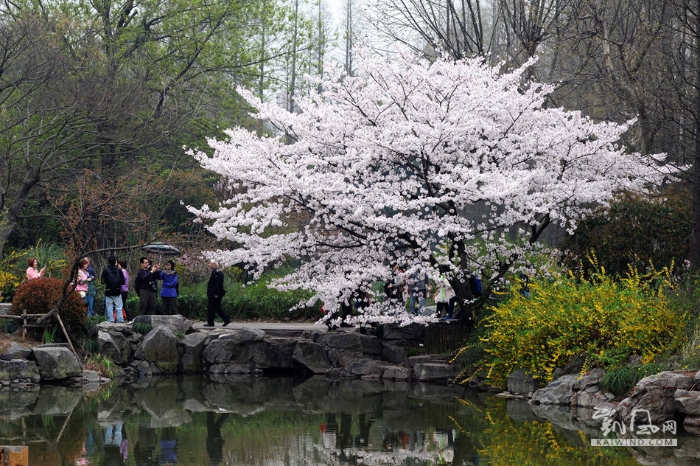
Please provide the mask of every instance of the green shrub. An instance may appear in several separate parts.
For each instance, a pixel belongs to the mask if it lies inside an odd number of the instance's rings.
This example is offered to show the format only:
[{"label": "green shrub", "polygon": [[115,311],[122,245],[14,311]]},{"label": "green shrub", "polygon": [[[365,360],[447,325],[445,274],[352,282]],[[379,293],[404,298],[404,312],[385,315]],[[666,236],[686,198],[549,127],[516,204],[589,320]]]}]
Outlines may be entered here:
[{"label": "green shrub", "polygon": [[633,271],[626,278],[616,281],[601,271],[590,279],[579,277],[561,277],[548,282],[530,281],[531,296],[529,300],[514,290],[507,301],[493,309],[494,313],[484,321],[489,332],[480,340],[487,355],[482,362],[487,379],[500,386],[514,369],[523,368],[549,382],[555,367],[564,365],[575,356],[586,355],[587,359],[584,369],[598,365],[608,370],[620,367],[632,354],[640,355],[643,364],[651,362],[656,356],[679,348],[685,338],[687,316],[673,307],[666,294],[673,285],[669,270],[643,275]]},{"label": "green shrub", "polygon": [[602,208],[595,214],[581,222],[573,235],[567,238],[565,248],[574,252],[570,266],[575,267],[579,265],[578,258],[592,249],[596,250],[602,266],[612,275],[621,275],[627,272],[629,264],[640,269],[651,263],[661,266],[671,266],[672,262],[687,257],[689,243],[687,239],[691,234],[691,205],[687,201],[687,193],[669,192],[659,199],[626,194],[611,202],[609,208]]},{"label": "green shrub", "polygon": [[177,300],[177,305],[178,313],[191,320],[206,320],[207,297],[200,294],[181,294]]},{"label": "green shrub", "polygon": [[22,326],[19,320],[11,319],[0,319],[0,331],[7,334],[11,334],[19,330]]},{"label": "green shrub", "polygon": [[152,329],[153,328],[151,324],[147,322],[135,322],[133,325],[133,331],[140,334],[145,335],[149,333]]},{"label": "green shrub", "polygon": [[618,368],[612,369],[606,372],[599,382],[599,386],[603,391],[611,393],[619,398],[626,396],[639,381],[645,377],[655,374],[661,371],[661,365],[652,363],[639,366],[624,365]]}]

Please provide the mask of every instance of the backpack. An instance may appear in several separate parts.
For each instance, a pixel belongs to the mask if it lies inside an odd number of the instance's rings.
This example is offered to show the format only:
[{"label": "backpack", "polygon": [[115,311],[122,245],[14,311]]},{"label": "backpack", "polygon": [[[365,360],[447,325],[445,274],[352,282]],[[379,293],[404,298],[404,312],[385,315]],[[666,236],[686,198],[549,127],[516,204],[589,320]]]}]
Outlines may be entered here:
[{"label": "backpack", "polygon": [[116,268],[107,267],[105,270],[105,286],[107,291],[120,293],[121,289],[121,286],[124,282],[123,274],[121,270],[115,267]]},{"label": "backpack", "polygon": [[472,274],[469,279],[470,286],[473,296],[477,298],[483,296],[483,291],[482,284],[478,277],[477,276]]}]

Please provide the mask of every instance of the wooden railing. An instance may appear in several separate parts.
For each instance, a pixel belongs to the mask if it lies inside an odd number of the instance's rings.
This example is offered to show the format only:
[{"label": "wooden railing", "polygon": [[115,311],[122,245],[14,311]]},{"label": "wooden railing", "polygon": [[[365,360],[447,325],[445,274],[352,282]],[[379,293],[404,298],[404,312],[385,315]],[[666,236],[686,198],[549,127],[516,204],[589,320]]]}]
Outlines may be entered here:
[{"label": "wooden railing", "polygon": [[430,325],[426,330],[424,341],[425,350],[430,353],[449,353],[460,348],[465,345],[472,328],[469,326],[460,325],[456,323],[440,323]]}]

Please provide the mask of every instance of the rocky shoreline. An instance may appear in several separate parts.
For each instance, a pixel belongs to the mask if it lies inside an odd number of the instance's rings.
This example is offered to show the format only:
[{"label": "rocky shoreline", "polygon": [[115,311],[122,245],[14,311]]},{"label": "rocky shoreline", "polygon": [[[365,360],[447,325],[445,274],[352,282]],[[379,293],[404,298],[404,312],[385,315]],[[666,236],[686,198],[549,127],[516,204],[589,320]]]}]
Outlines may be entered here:
[{"label": "rocky shoreline", "polygon": [[[455,368],[444,355],[409,356],[407,348],[422,338],[422,326],[384,326],[381,337],[363,334],[359,330],[330,332],[304,331],[286,335],[248,327],[232,330],[221,328],[203,330],[194,328],[193,321],[177,316],[138,316],[133,325],[102,323],[96,327],[99,352],[113,363],[114,378],[130,382],[146,377],[174,374],[203,374],[260,375],[280,373],[320,374],[332,379],[351,379],[424,382],[445,384],[454,381]],[[38,384],[87,385],[91,386],[109,381],[93,371],[84,370],[76,357],[65,344],[45,344],[31,348],[13,343],[0,357],[0,387],[15,390],[28,389]],[[152,328],[145,336],[133,330],[140,323],[149,324]]]},{"label": "rocky shoreline", "polygon": [[618,400],[610,393],[605,393],[598,384],[604,373],[603,369],[597,368],[589,371],[584,375],[574,374],[561,375],[550,382],[544,387],[538,388],[536,381],[523,370],[516,371],[508,377],[507,391],[499,395],[509,398],[520,398],[532,405],[569,407],[573,410],[582,410],[588,414],[588,419],[579,419],[584,421],[595,419],[607,419],[615,434],[625,436],[637,434],[641,426],[643,435],[669,432],[674,435],[679,431],[675,426],[682,426],[685,433],[700,437],[700,371],[666,371],[646,377],[639,381],[625,399]]}]

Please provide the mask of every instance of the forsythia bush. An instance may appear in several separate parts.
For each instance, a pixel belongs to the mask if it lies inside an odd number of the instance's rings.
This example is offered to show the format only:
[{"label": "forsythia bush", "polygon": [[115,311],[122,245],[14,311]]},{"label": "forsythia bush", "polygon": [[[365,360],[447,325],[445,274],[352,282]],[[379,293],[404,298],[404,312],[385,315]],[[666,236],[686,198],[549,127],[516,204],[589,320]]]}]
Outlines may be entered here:
[{"label": "forsythia bush", "polygon": [[22,254],[12,251],[4,256],[2,260],[0,260],[0,303],[7,297],[12,295],[16,287],[21,283],[24,278],[16,266],[13,265],[21,258],[25,258]]},{"label": "forsythia bush", "polygon": [[584,369],[598,365],[608,369],[618,367],[631,355],[640,355],[643,363],[650,362],[656,355],[678,348],[682,343],[687,318],[673,310],[664,291],[672,287],[669,269],[642,275],[633,269],[624,279],[616,281],[602,271],[589,278],[564,276],[547,283],[533,281],[528,284],[531,295],[528,299],[515,290],[507,301],[495,308],[493,314],[486,319],[487,335],[480,340],[488,357],[482,362],[487,371],[487,379],[500,386],[512,371],[520,368],[528,370],[535,376],[551,381],[553,368],[565,364],[578,354],[587,357]]}]

